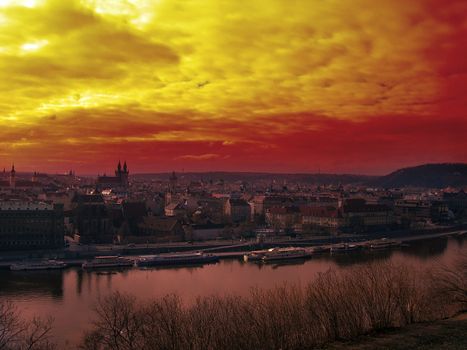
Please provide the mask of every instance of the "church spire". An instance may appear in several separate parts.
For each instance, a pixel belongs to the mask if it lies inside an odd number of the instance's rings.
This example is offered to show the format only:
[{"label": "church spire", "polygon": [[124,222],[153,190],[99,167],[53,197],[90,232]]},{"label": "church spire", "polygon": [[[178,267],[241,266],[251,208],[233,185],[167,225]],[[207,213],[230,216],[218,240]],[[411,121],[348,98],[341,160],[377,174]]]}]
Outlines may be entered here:
[{"label": "church spire", "polygon": [[15,188],[16,186],[16,175],[15,177],[16,172],[15,169],[14,164],[13,162],[12,167],[10,174],[10,186],[11,188]]}]

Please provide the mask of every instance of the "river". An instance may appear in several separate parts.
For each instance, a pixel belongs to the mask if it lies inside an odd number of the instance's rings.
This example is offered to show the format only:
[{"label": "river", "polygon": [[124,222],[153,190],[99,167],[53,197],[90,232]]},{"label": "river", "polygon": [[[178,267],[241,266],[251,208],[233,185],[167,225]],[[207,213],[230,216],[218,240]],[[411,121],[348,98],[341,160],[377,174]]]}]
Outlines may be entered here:
[{"label": "river", "polygon": [[99,299],[116,291],[130,293],[142,299],[148,299],[176,292],[187,303],[192,302],[196,297],[215,294],[222,295],[227,293],[245,295],[254,287],[269,288],[286,283],[306,285],[320,272],[324,272],[331,268],[338,269],[345,269],[356,264],[363,264],[376,260],[398,262],[419,267],[423,267],[433,263],[447,263],[467,248],[466,239],[456,238],[442,238],[413,242],[407,247],[375,252],[365,251],[342,254],[318,256],[304,262],[297,262],[293,264],[269,265],[260,265],[234,260],[223,260],[219,263],[200,267],[158,268],[142,270],[134,268],[110,274],[83,271],[78,268],[72,268],[61,271],[47,271],[41,272],[0,270],[0,299],[12,301],[21,311],[23,317],[39,316],[44,317],[52,316],[54,320],[54,340],[59,344],[59,348],[70,348],[79,342],[84,331],[90,327],[93,316],[93,306]]}]

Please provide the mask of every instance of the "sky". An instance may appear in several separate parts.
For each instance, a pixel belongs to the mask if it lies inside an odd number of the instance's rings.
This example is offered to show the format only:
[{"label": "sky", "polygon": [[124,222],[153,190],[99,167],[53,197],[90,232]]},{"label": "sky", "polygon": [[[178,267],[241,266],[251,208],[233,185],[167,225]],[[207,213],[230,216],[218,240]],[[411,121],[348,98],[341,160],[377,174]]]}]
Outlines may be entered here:
[{"label": "sky", "polygon": [[0,0],[0,166],[9,168],[14,161],[17,171],[63,172],[73,168],[78,173],[111,173],[119,159],[128,161],[130,173],[169,171],[244,171],[384,174],[401,167],[433,162],[467,162],[467,2],[462,0],[145,0]]}]

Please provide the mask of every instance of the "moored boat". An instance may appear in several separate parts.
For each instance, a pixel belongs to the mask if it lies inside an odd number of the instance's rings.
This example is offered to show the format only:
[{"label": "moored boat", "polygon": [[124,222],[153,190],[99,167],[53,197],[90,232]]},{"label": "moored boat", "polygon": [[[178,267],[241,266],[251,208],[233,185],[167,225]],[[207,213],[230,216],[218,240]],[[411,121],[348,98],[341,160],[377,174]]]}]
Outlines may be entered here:
[{"label": "moored boat", "polygon": [[262,259],[263,262],[273,262],[282,260],[299,259],[303,259],[310,258],[312,254],[311,251],[304,248],[291,247],[289,248],[272,248],[267,251]]},{"label": "moored boat", "polygon": [[165,254],[149,256],[143,256],[139,257],[136,261],[136,265],[139,267],[161,266],[176,265],[183,265],[198,264],[215,263],[219,261],[219,257],[215,255],[211,254],[207,254],[200,252],[195,253],[187,253],[169,254]]},{"label": "moored boat", "polygon": [[258,250],[256,251],[252,251],[248,253],[243,255],[243,258],[245,262],[255,262],[262,261],[263,258],[268,251],[269,250]]},{"label": "moored boat", "polygon": [[385,249],[400,246],[402,242],[394,240],[390,240],[383,238],[383,239],[376,241],[370,242],[369,247],[374,250],[381,249]]},{"label": "moored boat", "polygon": [[10,270],[16,271],[27,270],[43,270],[58,269],[62,269],[64,268],[68,265],[62,261],[54,260],[43,260],[39,261],[32,261],[20,263],[15,263],[11,265],[10,266]]},{"label": "moored boat", "polygon": [[128,258],[117,256],[96,256],[93,260],[87,261],[82,264],[83,269],[106,268],[126,267],[130,267],[134,265],[134,261]]},{"label": "moored boat", "polygon": [[357,250],[359,248],[357,245],[353,244],[344,243],[342,244],[338,244],[332,245],[330,249],[331,253],[348,252]]}]

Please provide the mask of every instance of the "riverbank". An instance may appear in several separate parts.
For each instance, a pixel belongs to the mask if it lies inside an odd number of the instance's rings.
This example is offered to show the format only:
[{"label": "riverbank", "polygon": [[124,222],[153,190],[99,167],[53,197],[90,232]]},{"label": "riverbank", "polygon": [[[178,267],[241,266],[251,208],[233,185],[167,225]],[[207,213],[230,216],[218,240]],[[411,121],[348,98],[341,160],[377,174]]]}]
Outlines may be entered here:
[{"label": "riverbank", "polygon": [[97,256],[115,255],[133,257],[144,255],[178,252],[193,252],[197,251],[216,254],[221,259],[242,259],[243,255],[253,250],[280,247],[306,247],[321,246],[329,248],[336,244],[351,243],[361,250],[367,247],[371,241],[387,237],[397,240],[405,244],[416,241],[453,236],[465,236],[467,231],[456,229],[433,233],[429,231],[412,235],[402,234],[383,235],[383,233],[371,235],[348,235],[336,237],[317,237],[297,239],[282,238],[259,243],[255,241],[234,242],[222,241],[205,242],[196,244],[164,244],[148,246],[134,246],[128,247],[103,245],[99,246],[80,246],[80,250],[67,249],[44,252],[26,252],[3,254],[0,258],[0,269],[9,269],[11,264],[20,261],[26,261],[36,259],[59,259],[65,262],[70,267],[80,267],[84,262]]},{"label": "riverbank", "polygon": [[337,342],[329,344],[321,348],[323,350],[372,350],[376,349],[385,350],[460,350],[467,349],[467,313],[463,313],[452,318],[433,322],[428,322],[410,325],[403,328],[394,329],[363,336],[348,342]]}]

